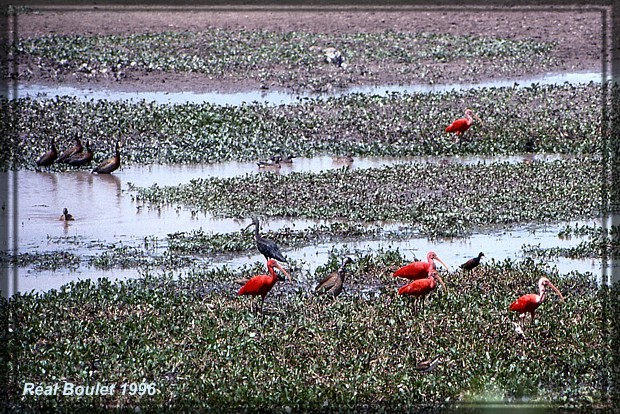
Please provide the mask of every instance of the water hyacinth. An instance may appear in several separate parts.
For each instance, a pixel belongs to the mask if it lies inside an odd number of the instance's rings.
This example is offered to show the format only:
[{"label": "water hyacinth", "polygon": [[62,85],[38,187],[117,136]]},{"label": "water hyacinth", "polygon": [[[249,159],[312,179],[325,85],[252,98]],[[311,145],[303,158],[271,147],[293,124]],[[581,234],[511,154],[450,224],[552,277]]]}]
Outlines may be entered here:
[{"label": "water hyacinth", "polygon": [[[143,409],[204,407],[213,410],[315,410],[320,409],[378,411],[382,409],[405,410],[415,407],[450,407],[454,404],[484,402],[492,395],[496,402],[542,402],[554,404],[606,404],[605,387],[612,373],[612,339],[604,335],[613,320],[606,307],[618,292],[595,284],[588,275],[571,274],[561,278],[548,267],[532,261],[489,261],[474,273],[455,272],[443,275],[450,293],[433,292],[424,311],[415,314],[409,300],[395,295],[399,282],[384,272],[386,264],[397,265],[402,258],[394,252],[386,252],[355,262],[345,290],[336,301],[313,295],[310,290],[287,282],[275,287],[266,301],[264,319],[250,312],[247,298],[237,297],[233,279],[259,269],[246,268],[239,274],[224,268],[182,276],[165,274],[127,282],[79,281],[43,294],[18,294],[2,304],[2,312],[12,314],[7,346],[11,361],[21,362],[11,366],[9,396],[16,409],[84,408],[93,405],[125,409],[140,405]],[[23,381],[47,382],[51,379],[79,383],[144,381],[155,384],[158,393],[148,398],[116,395],[69,399],[20,397]],[[531,292],[539,275],[549,275],[566,297],[565,303],[550,298],[540,309],[535,323],[526,327],[526,340],[518,336],[512,324],[517,317],[508,313],[508,304],[520,295]],[[428,375],[414,370],[417,362],[439,353],[443,361]],[[378,280],[373,296],[365,294],[365,280]],[[223,282],[219,290],[206,289],[208,281],[216,278]]]}]

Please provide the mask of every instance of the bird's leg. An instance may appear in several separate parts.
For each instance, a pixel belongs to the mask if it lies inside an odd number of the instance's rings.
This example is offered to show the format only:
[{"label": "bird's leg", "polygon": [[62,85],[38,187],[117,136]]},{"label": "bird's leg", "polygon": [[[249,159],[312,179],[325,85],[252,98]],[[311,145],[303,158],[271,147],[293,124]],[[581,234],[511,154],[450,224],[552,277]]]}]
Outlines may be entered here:
[{"label": "bird's leg", "polygon": [[520,316],[520,320],[522,329],[524,329],[525,325],[524,327],[525,318],[526,314],[524,313],[523,312]]}]

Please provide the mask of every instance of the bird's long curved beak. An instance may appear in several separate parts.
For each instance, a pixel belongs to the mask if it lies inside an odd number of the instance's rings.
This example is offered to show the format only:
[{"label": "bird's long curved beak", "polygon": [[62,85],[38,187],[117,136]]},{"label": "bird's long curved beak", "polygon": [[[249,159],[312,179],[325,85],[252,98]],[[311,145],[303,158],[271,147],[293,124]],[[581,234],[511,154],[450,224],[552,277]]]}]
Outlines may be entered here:
[{"label": "bird's long curved beak", "polygon": [[436,278],[441,284],[443,288],[447,295],[447,288],[444,283],[442,279],[436,271],[434,274],[434,275]]},{"label": "bird's long curved beak", "polygon": [[551,282],[549,282],[549,286],[559,295],[562,301],[564,301],[563,295],[561,293]]},{"label": "bird's long curved beak", "polygon": [[275,266],[278,269],[282,272],[288,277],[290,282],[292,282],[292,279],[289,273],[278,263],[276,263]]},{"label": "bird's long curved beak", "polygon": [[440,259],[437,257],[435,257],[434,260],[436,260],[440,263],[449,271],[450,271],[449,267]]},{"label": "bird's long curved beak", "polygon": [[255,224],[253,222],[251,223],[247,226],[244,228],[243,227],[243,231],[247,230],[248,229]]},{"label": "bird's long curved beak", "polygon": [[481,125],[483,125],[483,121],[478,117],[480,116],[477,116],[474,112],[473,117],[475,118],[479,121]]}]

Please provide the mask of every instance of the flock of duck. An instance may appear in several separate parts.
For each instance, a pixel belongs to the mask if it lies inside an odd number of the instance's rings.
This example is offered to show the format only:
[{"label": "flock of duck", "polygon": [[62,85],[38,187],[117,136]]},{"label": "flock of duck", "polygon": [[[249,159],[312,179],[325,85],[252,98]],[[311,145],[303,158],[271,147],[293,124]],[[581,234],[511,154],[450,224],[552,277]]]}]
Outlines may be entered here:
[{"label": "flock of duck", "polygon": [[[84,146],[78,136],[76,136],[74,145],[67,149],[59,155],[55,143],[55,138],[52,137],[50,141],[50,150],[39,157],[36,161],[37,167],[47,167],[49,169],[54,162],[67,164],[76,167],[88,166],[93,161],[93,153],[88,140]],[[105,174],[109,174],[116,170],[120,167],[120,157],[119,142],[115,143],[115,154],[110,158],[103,161],[92,170],[92,173]]]}]

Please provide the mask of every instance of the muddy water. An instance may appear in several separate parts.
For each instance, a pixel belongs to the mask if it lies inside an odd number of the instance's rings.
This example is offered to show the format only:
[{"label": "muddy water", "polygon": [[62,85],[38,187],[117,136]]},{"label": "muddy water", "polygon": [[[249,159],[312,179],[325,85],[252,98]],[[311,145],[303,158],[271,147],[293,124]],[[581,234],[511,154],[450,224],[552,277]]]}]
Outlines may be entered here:
[{"label": "muddy water", "polygon": [[[256,91],[229,93],[158,92],[131,92],[113,91],[94,88],[83,89],[66,86],[54,87],[34,84],[18,84],[15,89],[18,97],[38,97],[73,96],[86,100],[113,100],[154,101],[161,104],[199,103],[208,102],[221,105],[231,105],[235,106],[255,102],[278,105],[300,103],[304,98],[334,97],[352,93],[381,94],[397,92],[440,92],[488,87],[511,87],[517,84],[521,86],[528,86],[532,84],[547,85],[567,82],[578,83],[601,82],[603,74],[596,72],[558,74],[550,73],[544,75],[519,79],[509,79],[490,81],[478,83],[442,84],[434,84],[384,85],[336,90],[329,93],[319,94],[292,94],[275,91]],[[8,99],[14,99],[13,89],[9,88]]]}]

